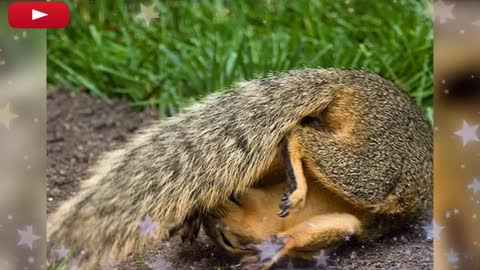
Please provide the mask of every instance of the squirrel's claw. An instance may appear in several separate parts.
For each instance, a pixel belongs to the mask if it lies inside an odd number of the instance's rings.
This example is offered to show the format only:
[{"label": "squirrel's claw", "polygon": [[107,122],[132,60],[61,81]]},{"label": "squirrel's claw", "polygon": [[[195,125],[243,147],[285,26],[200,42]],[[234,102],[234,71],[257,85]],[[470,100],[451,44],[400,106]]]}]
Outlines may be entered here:
[{"label": "squirrel's claw", "polygon": [[243,270],[259,270],[266,269],[266,265],[264,261],[263,263],[259,254],[255,254],[257,255],[243,257],[241,261],[240,262],[240,269]]},{"label": "squirrel's claw", "polygon": [[281,217],[285,217],[288,216],[289,212],[288,211],[291,206],[292,206],[292,202],[289,199],[289,195],[290,195],[287,191],[281,201],[279,206],[281,210],[276,214]]},{"label": "squirrel's claw", "polygon": [[[249,258],[253,258],[254,259],[246,260],[241,264],[240,269],[243,270],[260,270],[265,269],[265,267],[263,263],[255,259],[257,258],[250,257],[246,257],[245,259]],[[250,261],[252,262],[249,262]]]},{"label": "squirrel's claw", "polygon": [[280,203],[280,212],[277,214],[281,217],[285,217],[288,216],[289,212],[291,209],[293,213],[304,206],[306,198],[306,192],[296,189],[293,193],[289,194],[285,193],[286,199],[282,198],[281,202]]},{"label": "squirrel's claw", "polygon": [[251,252],[252,254],[256,254],[260,251],[259,249],[256,245],[252,244],[247,244],[249,245],[241,246],[240,249],[247,252]]},{"label": "squirrel's claw", "polygon": [[292,193],[290,191],[286,191],[283,196],[281,200],[282,201],[284,201],[288,199],[290,194]]},{"label": "squirrel's claw", "polygon": [[282,205],[280,207],[280,211],[276,214],[280,217],[284,217],[288,216],[288,210],[292,204],[290,201],[285,201],[285,203],[282,202]]}]

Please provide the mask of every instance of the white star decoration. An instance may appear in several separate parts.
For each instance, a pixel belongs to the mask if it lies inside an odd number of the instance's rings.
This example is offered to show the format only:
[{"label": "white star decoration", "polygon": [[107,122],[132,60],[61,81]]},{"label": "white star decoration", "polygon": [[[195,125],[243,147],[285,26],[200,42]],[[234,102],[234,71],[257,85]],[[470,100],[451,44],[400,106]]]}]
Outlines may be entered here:
[{"label": "white star decoration", "polygon": [[447,258],[447,262],[450,264],[454,264],[458,262],[459,260],[459,254],[452,249],[449,250],[449,251],[445,253],[445,255]]},{"label": "white star decoration", "polygon": [[432,223],[428,224],[423,227],[426,233],[428,241],[429,240],[435,239],[440,240],[440,236],[441,232],[444,228],[443,226],[436,224],[437,223],[433,220],[432,219]]},{"label": "white star decoration", "polygon": [[155,8],[154,4],[153,4],[149,6],[148,7],[142,4],[140,4],[141,11],[140,13],[136,15],[135,19],[139,20],[140,19],[144,20],[147,27],[148,27],[153,19],[159,18],[158,13],[154,10]]},{"label": "white star decoration", "polygon": [[470,142],[471,141],[479,141],[479,139],[476,134],[477,130],[480,125],[476,125],[470,126],[464,119],[462,129],[455,132],[455,134],[462,137],[464,146]]},{"label": "white star decoration", "polygon": [[158,226],[158,223],[153,221],[149,216],[146,216],[143,221],[139,224],[140,230],[140,234],[142,237],[147,235],[154,236],[156,230]]},{"label": "white star decoration", "polygon": [[452,4],[448,5],[441,0],[439,0],[434,3],[434,17],[437,21],[437,18],[441,24],[445,24],[448,20],[453,20],[456,18],[453,14],[453,10],[456,4]]},{"label": "white star decoration", "polygon": [[20,235],[20,239],[18,243],[17,244],[18,246],[22,245],[26,245],[31,249],[33,249],[33,242],[36,240],[40,239],[40,237],[34,234],[33,235],[33,230],[31,225],[27,226],[26,226],[25,230],[17,230],[18,234]]},{"label": "white star decoration", "polygon": [[320,254],[318,256],[314,256],[314,257],[316,261],[316,266],[327,266],[327,260],[331,257],[327,255],[326,255],[324,250],[321,250]]},{"label": "white star decoration", "polygon": [[10,111],[10,103],[8,103],[1,109],[0,110],[0,123],[3,124],[8,130],[10,127],[10,121],[18,117],[19,116],[15,114]]},{"label": "white star decoration", "polygon": [[270,238],[267,239],[267,240],[260,244],[256,246],[259,251],[259,255],[262,261],[268,260],[274,257],[281,248],[282,247],[281,245],[276,243]]},{"label": "white star decoration", "polygon": [[471,190],[472,190],[472,192],[476,195],[480,190],[480,183],[477,178],[474,178],[471,183],[466,187]]},{"label": "white star decoration", "polygon": [[62,259],[67,256],[68,252],[68,249],[64,246],[63,245],[59,247],[55,249],[54,250],[54,251],[57,257],[57,259]]}]

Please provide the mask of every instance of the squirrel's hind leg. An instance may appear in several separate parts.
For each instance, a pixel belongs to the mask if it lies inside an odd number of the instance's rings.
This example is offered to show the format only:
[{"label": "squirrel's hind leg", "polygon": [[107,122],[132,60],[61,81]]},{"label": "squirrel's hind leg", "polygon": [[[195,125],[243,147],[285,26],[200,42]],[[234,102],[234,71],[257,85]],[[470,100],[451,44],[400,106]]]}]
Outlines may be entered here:
[{"label": "squirrel's hind leg", "polygon": [[289,210],[293,212],[303,207],[305,203],[307,191],[307,182],[303,171],[302,162],[300,154],[300,146],[295,136],[291,135],[286,140],[283,147],[282,156],[286,172],[287,182],[288,188],[283,197],[280,203],[280,212],[277,214],[281,217],[285,217],[289,214]]},{"label": "squirrel's hind leg", "polygon": [[337,214],[328,214],[315,216],[285,231],[269,237],[264,243],[257,245],[250,245],[244,248],[251,250],[254,255],[246,257],[241,261],[242,270],[264,270],[269,269],[283,257],[287,255],[292,255],[304,257],[309,257],[315,259],[316,255],[322,256],[322,250],[332,248],[338,246],[342,243],[349,240],[351,236],[360,235],[362,232],[362,223],[355,215],[335,213]]}]

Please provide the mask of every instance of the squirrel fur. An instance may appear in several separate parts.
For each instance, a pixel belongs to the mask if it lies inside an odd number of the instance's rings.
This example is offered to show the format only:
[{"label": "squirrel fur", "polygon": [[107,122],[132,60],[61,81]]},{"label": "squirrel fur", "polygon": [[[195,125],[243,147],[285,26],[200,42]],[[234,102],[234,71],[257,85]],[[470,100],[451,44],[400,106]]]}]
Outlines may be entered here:
[{"label": "squirrel fur", "polygon": [[[313,216],[303,212],[324,201],[311,199],[319,185],[326,196],[338,199],[339,203],[358,210],[361,216],[359,221],[347,215],[354,227],[360,228],[364,218],[375,226],[368,230],[363,229],[363,236],[381,234],[400,221],[414,217],[432,205],[432,131],[419,109],[399,87],[377,75],[358,70],[316,69],[302,69],[241,83],[227,91],[210,95],[178,115],[152,124],[136,134],[122,147],[107,154],[92,171],[92,176],[83,182],[78,193],[61,205],[48,219],[47,234],[50,249],[62,244],[73,248],[78,269],[94,269],[104,260],[125,258],[138,245],[168,237],[170,231],[193,224],[195,228],[205,221],[206,232],[215,239],[219,234],[212,228],[232,217],[231,198],[248,198],[262,183],[262,179],[274,178],[285,190],[285,168],[280,161],[286,142],[298,154],[297,163],[292,162],[297,180],[296,185],[289,185],[284,197],[290,202],[283,210],[291,207],[292,213],[281,222],[283,227],[299,223],[295,216]],[[158,224],[153,236],[140,237],[138,224],[147,216]],[[267,263],[247,262],[245,269],[267,269],[276,261],[277,257]],[[302,169],[306,185],[298,185],[298,172]],[[263,236],[251,240],[255,244],[269,237]],[[267,190],[276,186],[265,181],[263,185]],[[289,225],[283,223],[288,219],[296,221]],[[280,202],[281,194],[271,196]],[[337,213],[333,206],[327,213]],[[279,206],[277,202],[272,201],[269,205]],[[263,207],[251,207],[257,212]],[[249,232],[242,232],[248,240]]]}]

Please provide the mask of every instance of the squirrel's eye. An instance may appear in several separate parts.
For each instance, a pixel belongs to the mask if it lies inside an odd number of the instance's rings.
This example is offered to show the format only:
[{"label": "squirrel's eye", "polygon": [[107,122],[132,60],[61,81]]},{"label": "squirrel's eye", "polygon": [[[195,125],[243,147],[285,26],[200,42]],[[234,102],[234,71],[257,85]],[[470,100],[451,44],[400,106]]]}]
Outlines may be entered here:
[{"label": "squirrel's eye", "polygon": [[301,125],[305,126],[309,126],[314,128],[318,130],[323,130],[325,127],[320,118],[318,117],[306,116],[308,117],[303,118],[301,122]]}]

